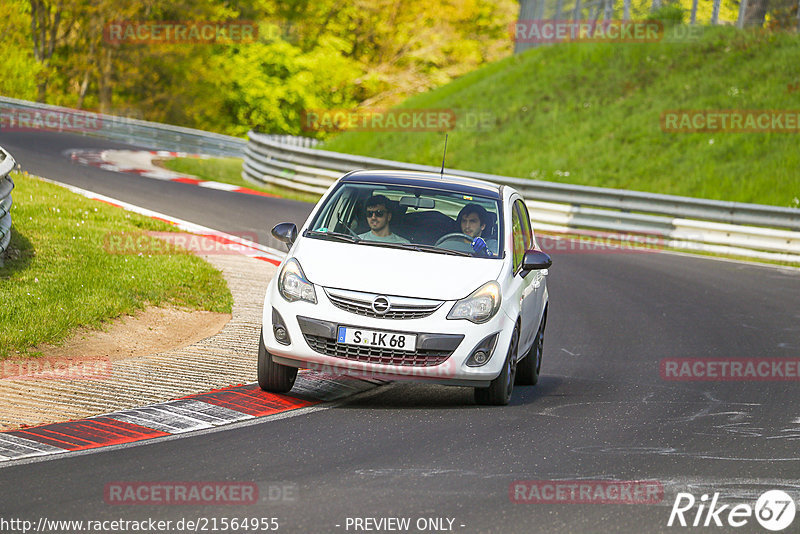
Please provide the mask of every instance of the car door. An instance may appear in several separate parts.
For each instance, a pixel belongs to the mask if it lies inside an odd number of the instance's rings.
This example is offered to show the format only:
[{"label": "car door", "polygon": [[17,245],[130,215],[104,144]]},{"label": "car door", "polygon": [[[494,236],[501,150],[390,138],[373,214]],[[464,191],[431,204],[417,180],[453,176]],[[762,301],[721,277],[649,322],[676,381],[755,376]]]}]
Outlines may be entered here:
[{"label": "car door", "polygon": [[514,199],[512,218],[512,229],[514,237],[514,271],[516,276],[521,278],[520,310],[521,314],[520,348],[519,355],[526,354],[534,340],[539,324],[544,295],[544,281],[542,273],[538,271],[530,272],[524,279],[518,274],[521,266],[525,251],[534,248],[533,235],[528,210],[521,198]]}]

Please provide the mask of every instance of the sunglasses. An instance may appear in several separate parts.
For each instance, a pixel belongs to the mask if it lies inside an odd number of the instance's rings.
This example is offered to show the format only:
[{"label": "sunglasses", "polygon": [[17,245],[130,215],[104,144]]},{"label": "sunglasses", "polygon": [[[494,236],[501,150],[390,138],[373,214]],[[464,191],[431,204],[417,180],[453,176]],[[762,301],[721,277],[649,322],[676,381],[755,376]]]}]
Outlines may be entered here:
[{"label": "sunglasses", "polygon": [[366,210],[366,214],[367,218],[370,218],[374,216],[380,218],[381,218],[386,214],[385,210]]}]

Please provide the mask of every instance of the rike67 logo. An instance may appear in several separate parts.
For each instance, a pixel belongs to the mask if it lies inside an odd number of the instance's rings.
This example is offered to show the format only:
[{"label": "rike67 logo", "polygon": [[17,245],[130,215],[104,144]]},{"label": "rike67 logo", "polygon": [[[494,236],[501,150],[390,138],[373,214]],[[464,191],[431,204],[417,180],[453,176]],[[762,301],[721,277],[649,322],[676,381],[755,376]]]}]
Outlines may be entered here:
[{"label": "rike67 logo", "polygon": [[[753,517],[764,528],[771,531],[781,531],[792,525],[796,512],[795,502],[791,496],[782,490],[771,490],[762,494],[758,499],[754,509],[750,504],[724,505],[718,505],[719,493],[714,493],[709,503],[709,495],[705,494],[701,496],[698,504],[693,494],[682,492],[678,493],[671,511],[667,526],[696,527],[722,526],[735,527],[741,527],[749,523]],[[692,510],[698,505],[696,511]]]}]

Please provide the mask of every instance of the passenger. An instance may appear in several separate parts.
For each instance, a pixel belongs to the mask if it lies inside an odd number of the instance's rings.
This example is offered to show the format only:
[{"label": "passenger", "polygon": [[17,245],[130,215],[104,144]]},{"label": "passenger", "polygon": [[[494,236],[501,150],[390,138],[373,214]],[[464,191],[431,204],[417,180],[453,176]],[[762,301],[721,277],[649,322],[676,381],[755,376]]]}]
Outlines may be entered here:
[{"label": "passenger", "polygon": [[391,232],[389,224],[392,218],[392,214],[388,207],[390,202],[384,195],[374,195],[366,201],[366,217],[371,231],[358,235],[362,240],[390,243],[410,243],[407,239],[401,237]]},{"label": "passenger", "polygon": [[471,244],[474,252],[477,255],[488,257],[494,256],[492,251],[497,249],[497,241],[493,239],[484,240],[482,234],[490,220],[489,212],[481,206],[475,203],[471,203],[464,206],[459,213],[457,220],[463,234],[467,235],[473,239]]}]

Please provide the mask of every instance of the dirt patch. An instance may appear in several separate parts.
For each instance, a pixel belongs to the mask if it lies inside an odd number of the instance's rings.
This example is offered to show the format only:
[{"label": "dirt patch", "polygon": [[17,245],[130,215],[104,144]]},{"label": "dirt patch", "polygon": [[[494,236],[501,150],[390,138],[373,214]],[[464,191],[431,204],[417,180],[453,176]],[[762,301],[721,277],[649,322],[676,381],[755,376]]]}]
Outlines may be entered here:
[{"label": "dirt patch", "polygon": [[[84,417],[113,410],[117,399],[122,396],[139,395],[143,386],[132,381],[123,380],[115,375],[125,368],[143,369],[144,375],[162,367],[159,354],[181,349],[217,334],[229,323],[232,315],[203,311],[193,311],[171,307],[151,307],[132,316],[126,316],[109,322],[104,330],[80,329],[58,346],[43,344],[31,349],[42,353],[42,357],[27,359],[10,358],[0,362],[0,431]],[[161,387],[159,381],[148,380],[148,387],[158,391]],[[142,404],[154,400],[142,398]],[[138,399],[129,404],[138,405]]]},{"label": "dirt patch", "polygon": [[94,358],[123,359],[144,357],[189,345],[218,333],[231,320],[231,315],[204,311],[191,311],[183,309],[166,307],[151,307],[133,316],[127,316],[113,321],[104,331],[81,329],[60,345],[41,345],[33,349],[42,352],[43,357],[57,359]]}]

